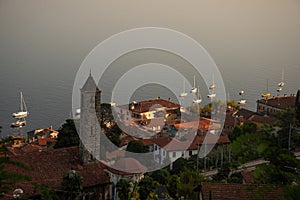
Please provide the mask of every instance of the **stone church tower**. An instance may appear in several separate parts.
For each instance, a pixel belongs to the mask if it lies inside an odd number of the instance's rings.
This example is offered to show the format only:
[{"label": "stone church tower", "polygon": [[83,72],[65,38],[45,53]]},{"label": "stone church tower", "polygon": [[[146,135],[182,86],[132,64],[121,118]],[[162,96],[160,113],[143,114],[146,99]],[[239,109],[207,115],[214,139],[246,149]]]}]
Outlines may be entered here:
[{"label": "stone church tower", "polygon": [[97,86],[93,78],[90,73],[88,78],[85,83],[81,89],[81,105],[80,110],[81,108],[80,119],[80,140],[81,138],[79,149],[79,156],[81,164],[86,164],[93,163],[100,159],[100,137],[101,129],[99,121],[100,121],[101,97],[101,92]]}]

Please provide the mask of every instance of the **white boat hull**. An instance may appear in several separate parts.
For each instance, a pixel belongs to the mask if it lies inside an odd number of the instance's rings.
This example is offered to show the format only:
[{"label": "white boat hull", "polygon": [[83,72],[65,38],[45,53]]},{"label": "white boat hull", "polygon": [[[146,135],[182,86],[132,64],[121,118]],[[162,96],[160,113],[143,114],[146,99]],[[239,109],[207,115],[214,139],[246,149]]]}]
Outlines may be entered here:
[{"label": "white boat hull", "polygon": [[20,127],[22,127],[26,125],[26,121],[25,120],[23,121],[19,121],[18,119],[18,121],[11,123],[11,127],[15,128]]},{"label": "white boat hull", "polygon": [[187,95],[187,93],[181,93],[179,97],[186,97]]},{"label": "white boat hull", "polygon": [[198,100],[193,100],[193,103],[199,104],[203,101],[200,99],[196,99]]},{"label": "white boat hull", "polygon": [[16,118],[22,118],[27,117],[29,113],[25,111],[21,111],[23,112],[17,112],[12,114],[13,117]]},{"label": "white boat hull", "polygon": [[195,94],[196,92],[197,94],[197,88],[192,88],[190,92]]},{"label": "white boat hull", "polygon": [[207,96],[208,98],[212,98],[216,97],[216,94],[208,94]]},{"label": "white boat hull", "polygon": [[241,100],[238,102],[239,103],[237,104],[244,105],[246,104],[246,100]]}]

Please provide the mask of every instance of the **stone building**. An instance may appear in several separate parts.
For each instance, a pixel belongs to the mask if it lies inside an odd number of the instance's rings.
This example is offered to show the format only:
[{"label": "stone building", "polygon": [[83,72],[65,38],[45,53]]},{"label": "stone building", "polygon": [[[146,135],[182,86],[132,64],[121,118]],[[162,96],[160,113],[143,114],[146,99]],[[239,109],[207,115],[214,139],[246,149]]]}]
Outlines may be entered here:
[{"label": "stone building", "polygon": [[295,104],[296,98],[294,94],[289,95],[291,96],[286,95],[282,96],[277,96],[272,98],[266,99],[261,99],[257,100],[257,113],[262,113],[268,115],[276,112],[280,112],[290,107],[293,107]]},{"label": "stone building", "polygon": [[88,164],[93,163],[100,159],[100,139],[101,131],[100,122],[101,96],[101,92],[97,86],[93,78],[90,74],[85,83],[81,89],[81,104],[80,111],[81,109],[80,124],[80,132],[79,134],[80,138],[79,157],[82,164]]}]

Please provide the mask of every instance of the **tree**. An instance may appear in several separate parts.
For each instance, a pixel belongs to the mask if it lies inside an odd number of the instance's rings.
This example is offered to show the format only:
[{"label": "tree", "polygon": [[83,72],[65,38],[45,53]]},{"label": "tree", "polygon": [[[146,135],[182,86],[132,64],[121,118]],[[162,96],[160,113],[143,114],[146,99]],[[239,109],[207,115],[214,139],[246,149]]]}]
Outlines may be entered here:
[{"label": "tree", "polygon": [[55,144],[54,148],[58,148],[74,146],[78,146],[80,141],[76,128],[75,123],[73,119],[67,119],[65,123],[64,123],[59,131],[59,132],[56,144]]},{"label": "tree", "polygon": [[246,133],[238,138],[230,144],[230,148],[232,153],[232,160],[234,160],[236,165],[239,165],[249,161],[254,160],[258,158],[260,158],[260,156],[258,152],[258,148],[259,146],[264,144],[265,139],[264,141],[265,136],[263,134],[259,133]]},{"label": "tree", "polygon": [[138,190],[140,195],[140,199],[147,199],[150,194],[155,192],[155,188],[158,184],[157,182],[153,180],[154,179],[148,176],[146,176],[139,182],[138,186],[139,184],[139,188]]},{"label": "tree", "polygon": [[171,172],[173,174],[178,174],[182,171],[187,167],[187,162],[189,162],[185,159],[181,157],[179,158],[174,162],[173,162],[172,166],[173,164]]},{"label": "tree", "polygon": [[36,184],[35,187],[36,189],[40,191],[41,196],[40,199],[43,200],[57,200],[60,198],[56,195],[55,191],[48,186],[46,185],[40,185]]},{"label": "tree", "polygon": [[168,178],[170,175],[169,171],[165,169],[161,169],[157,170],[153,172],[152,171],[151,177],[160,184],[165,185],[167,184]]},{"label": "tree", "polygon": [[106,129],[111,127],[115,125],[114,117],[113,117],[111,104],[106,103],[102,103],[101,106],[101,117],[100,124],[102,128]]},{"label": "tree", "polygon": [[83,180],[83,179],[75,170],[71,169],[69,172],[64,174],[63,179],[61,185],[62,185],[62,189],[67,195],[66,194],[66,199],[71,200],[75,199],[77,197],[82,194],[83,188],[82,184]]},{"label": "tree", "polygon": [[167,188],[169,192],[171,197],[176,198],[174,199],[178,198],[179,194],[179,190],[181,186],[180,177],[175,174],[171,176],[170,175],[170,179],[169,177]]},{"label": "tree", "polygon": [[277,136],[278,141],[278,145],[283,148],[285,148],[290,150],[292,148],[299,147],[300,137],[300,133],[296,131],[292,128],[296,126],[297,126],[299,122],[298,122],[296,113],[295,108],[291,107],[293,108],[288,108],[281,112],[276,113],[273,115],[279,119],[279,125],[281,129],[278,133],[278,138]]},{"label": "tree", "polygon": [[10,160],[10,158],[6,156],[8,151],[5,145],[7,143],[12,141],[12,139],[6,138],[8,139],[0,140],[0,154],[4,155],[0,157],[0,198],[1,196],[1,195],[6,193],[10,188],[10,186],[21,180],[23,180],[30,181],[31,179],[29,176],[20,174],[18,173],[7,171],[6,167],[10,165],[13,165],[23,169],[30,170],[32,169],[28,166],[22,163]]},{"label": "tree", "polygon": [[276,146],[269,145],[264,147],[260,153],[269,163],[260,165],[255,169],[254,174],[255,181],[259,183],[269,184],[286,185],[290,185],[294,182],[299,182],[299,178],[298,170],[300,167],[300,161],[296,159],[294,155],[285,149],[281,149]]},{"label": "tree", "polygon": [[227,106],[229,106],[236,109],[239,109],[240,107],[236,101],[227,101]]},{"label": "tree", "polygon": [[123,200],[127,200],[129,196],[130,188],[130,184],[127,180],[123,179],[120,179],[118,183],[116,185],[117,193],[120,199]]},{"label": "tree", "polygon": [[180,176],[180,185],[179,192],[180,196],[184,196],[187,199],[194,199],[196,194],[196,193],[193,192],[193,189],[200,183],[204,181],[204,177],[201,176],[198,172],[190,170],[184,170],[184,171],[180,173],[179,178]]},{"label": "tree", "polygon": [[130,141],[127,146],[126,151],[132,152],[135,153],[145,153],[149,152],[149,150],[148,146],[146,146],[140,141],[132,140],[134,141]]},{"label": "tree", "polygon": [[251,124],[246,124],[238,126],[235,126],[232,132],[230,133],[229,134],[229,138],[232,142],[233,141],[238,137],[247,133],[255,133],[257,130],[257,125],[253,123],[249,123]]}]

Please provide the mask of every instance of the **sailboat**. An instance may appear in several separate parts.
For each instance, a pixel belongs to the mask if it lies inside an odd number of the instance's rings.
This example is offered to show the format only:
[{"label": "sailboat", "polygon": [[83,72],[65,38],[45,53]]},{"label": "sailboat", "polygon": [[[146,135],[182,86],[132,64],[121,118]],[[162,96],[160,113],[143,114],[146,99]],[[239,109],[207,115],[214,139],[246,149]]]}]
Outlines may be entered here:
[{"label": "sailboat", "polygon": [[26,125],[26,121],[24,117],[23,119],[18,120],[15,122],[11,123],[11,127],[16,128],[20,128]]},{"label": "sailboat", "polygon": [[268,99],[270,97],[270,93],[268,91],[268,79],[267,81],[267,93],[263,93],[261,96],[266,99]]},{"label": "sailboat", "polygon": [[190,92],[196,94],[197,93],[197,89],[195,85],[195,75],[194,77],[194,83],[193,87],[192,87]]},{"label": "sailboat", "polygon": [[185,81],[184,79],[183,86],[183,92],[178,96],[181,97],[186,97],[187,95],[187,93],[185,91]]},{"label": "sailboat", "polygon": [[29,111],[28,113],[27,109],[23,96],[22,92],[20,92],[20,111],[14,113],[11,115],[15,118],[24,118],[28,116],[29,115]]},{"label": "sailboat", "polygon": [[214,81],[214,75],[213,78],[213,82],[210,86],[209,88],[210,90],[214,90],[216,87]]},{"label": "sailboat", "polygon": [[[112,101],[112,102],[110,102],[111,107],[115,107],[116,105],[116,103]],[[114,95],[112,91],[112,98],[111,99],[113,100],[114,99]]]},{"label": "sailboat", "polygon": [[282,82],[278,83],[278,87],[282,89],[282,88],[285,84],[283,78],[284,80],[284,70],[283,68],[282,73],[281,81]]},{"label": "sailboat", "polygon": [[216,94],[214,93],[209,94],[207,96],[208,98],[212,98],[216,97]]},{"label": "sailboat", "polygon": [[202,101],[200,91],[198,86],[197,99],[193,100],[193,103],[200,104]]},{"label": "sailboat", "polygon": [[239,92],[239,94],[241,97],[241,98],[238,102],[238,104],[243,105],[247,104],[246,103],[246,100],[242,98],[242,96],[244,93],[243,89],[242,91]]},{"label": "sailboat", "polygon": [[211,90],[210,94],[207,95],[208,98],[212,98],[216,97],[216,93],[215,95],[214,91],[216,87],[215,83],[214,82],[214,75],[213,78],[213,82],[209,87],[210,92]]}]

